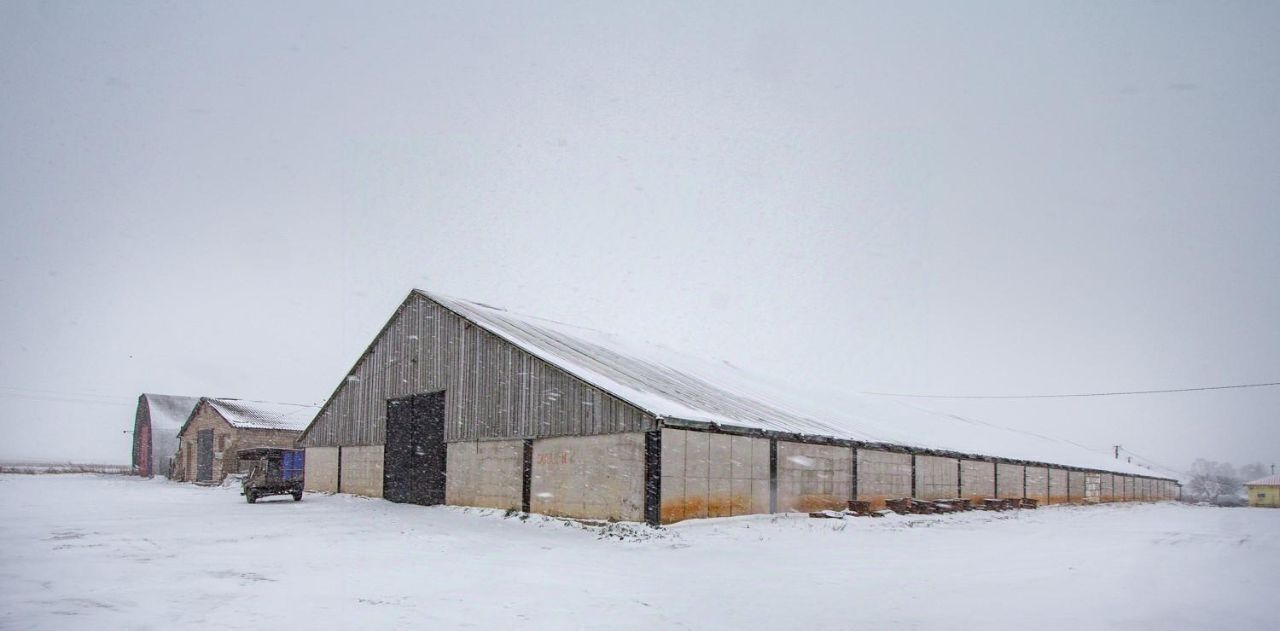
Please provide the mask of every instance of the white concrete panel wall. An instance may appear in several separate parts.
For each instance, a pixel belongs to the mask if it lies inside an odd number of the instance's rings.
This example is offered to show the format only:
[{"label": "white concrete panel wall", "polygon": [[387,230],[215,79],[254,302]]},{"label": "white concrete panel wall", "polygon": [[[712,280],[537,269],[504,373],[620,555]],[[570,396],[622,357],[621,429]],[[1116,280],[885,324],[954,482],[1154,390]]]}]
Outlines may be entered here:
[{"label": "white concrete panel wall", "polygon": [[1101,501],[1102,491],[1102,475],[1095,473],[1082,473],[1083,485],[1083,501],[1087,503],[1096,503]]},{"label": "white concrete panel wall", "polygon": [[338,447],[313,447],[305,449],[304,466],[304,488],[309,491],[330,492],[337,492],[338,472]]},{"label": "white concrete panel wall", "polygon": [[810,512],[829,509],[841,510],[847,507],[848,500],[853,499],[853,450],[848,447],[806,444],[783,441],[777,441],[777,511],[782,512]]},{"label": "white concrete panel wall", "polygon": [[1109,502],[1114,501],[1114,484],[1113,475],[1108,473],[1104,473],[1099,475],[1100,487],[1099,501],[1104,502]]},{"label": "white concrete panel wall", "polygon": [[523,501],[524,440],[497,440],[493,441],[475,441],[455,442],[447,444],[447,462],[446,503],[452,505],[494,508],[508,510],[521,510]]},{"label": "white concrete panel wall", "polygon": [[531,510],[536,513],[577,518],[640,521],[644,519],[645,457],[645,440],[643,432],[587,436],[569,436],[535,440],[533,447],[533,466],[531,485]]},{"label": "white concrete panel wall", "polygon": [[669,523],[692,518],[768,513],[770,496],[769,443],[767,439],[680,430],[667,428],[662,430],[661,479],[661,522]]},{"label": "white concrete panel wall", "polygon": [[1020,499],[1024,497],[1025,483],[1025,471],[1024,466],[1005,463],[997,463],[997,497],[1003,499]]},{"label": "white concrete panel wall", "polygon": [[916,497],[925,500],[953,499],[959,496],[959,464],[956,459],[942,457],[919,455],[916,459]]},{"label": "white concrete panel wall", "polygon": [[1037,501],[1042,504],[1047,504],[1049,499],[1049,472],[1048,468],[1042,467],[1033,467],[1029,466],[1025,468],[1026,474],[1026,497]]},{"label": "white concrete panel wall", "polygon": [[1068,471],[1068,488],[1069,502],[1074,503],[1081,503],[1085,501],[1086,491],[1086,473],[1077,471]]},{"label": "white concrete panel wall", "polygon": [[911,497],[912,458],[910,454],[861,449],[857,452],[857,469],[858,499],[870,502],[872,509],[884,508],[886,499],[897,499]]},{"label": "white concrete panel wall", "polygon": [[1062,469],[1051,469],[1049,471],[1049,498],[1047,503],[1052,504],[1058,504],[1067,502],[1068,484],[1067,475],[1067,471]]},{"label": "white concrete panel wall", "polygon": [[962,497],[977,501],[995,497],[995,464],[990,462],[965,460],[961,462],[962,472]]},{"label": "white concrete panel wall", "polygon": [[377,446],[351,446],[342,448],[341,461],[342,474],[340,480],[340,492],[370,497],[383,497],[384,446]]}]

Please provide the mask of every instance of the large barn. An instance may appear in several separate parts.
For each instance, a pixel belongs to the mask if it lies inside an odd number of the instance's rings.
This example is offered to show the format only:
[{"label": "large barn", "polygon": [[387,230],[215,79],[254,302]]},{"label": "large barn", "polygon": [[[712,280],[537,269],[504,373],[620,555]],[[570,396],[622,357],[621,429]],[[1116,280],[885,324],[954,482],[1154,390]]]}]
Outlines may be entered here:
[{"label": "large barn", "polygon": [[134,425],[132,455],[132,469],[135,474],[146,477],[157,475],[169,476],[171,462],[178,449],[178,432],[199,401],[199,397],[192,397],[143,393],[139,396]]},{"label": "large barn", "polygon": [[879,506],[893,498],[1032,498],[1049,503],[1172,499],[1176,494],[1175,481],[1074,444],[868,396],[817,394],[778,385],[721,363],[698,360],[659,346],[624,341],[610,335],[417,289],[411,292],[332,394],[298,442],[306,449],[306,482],[310,490],[345,492],[404,502],[490,507],[571,517],[668,523],[690,518],[841,508],[854,498]]}]

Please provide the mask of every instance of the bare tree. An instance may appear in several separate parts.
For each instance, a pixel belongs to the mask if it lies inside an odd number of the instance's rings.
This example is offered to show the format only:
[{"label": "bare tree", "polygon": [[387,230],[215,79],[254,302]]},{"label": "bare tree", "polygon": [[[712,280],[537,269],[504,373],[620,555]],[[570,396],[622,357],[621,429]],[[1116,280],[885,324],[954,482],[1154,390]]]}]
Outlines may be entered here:
[{"label": "bare tree", "polygon": [[1242,487],[1242,482],[1233,465],[1226,463],[1197,459],[1193,464],[1191,469],[1192,477],[1188,486],[1188,491],[1194,496],[1207,501],[1220,502],[1223,496],[1236,497]]},{"label": "bare tree", "polygon": [[1263,463],[1253,463],[1242,466],[1239,471],[1240,477],[1243,482],[1247,482],[1265,477],[1270,473],[1268,469]]}]

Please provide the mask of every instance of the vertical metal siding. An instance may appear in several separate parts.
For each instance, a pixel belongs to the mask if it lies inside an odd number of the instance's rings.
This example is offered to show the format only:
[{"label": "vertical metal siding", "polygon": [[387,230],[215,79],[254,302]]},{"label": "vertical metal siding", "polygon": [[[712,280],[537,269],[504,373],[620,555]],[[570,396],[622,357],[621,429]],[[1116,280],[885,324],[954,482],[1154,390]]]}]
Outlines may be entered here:
[{"label": "vertical metal siding", "polygon": [[446,390],[446,441],[506,438],[526,438],[647,431],[656,426],[653,419],[638,409],[574,377],[473,324],[416,292],[404,303],[320,413],[303,442],[304,446],[375,445],[385,442],[386,399],[426,392]]}]

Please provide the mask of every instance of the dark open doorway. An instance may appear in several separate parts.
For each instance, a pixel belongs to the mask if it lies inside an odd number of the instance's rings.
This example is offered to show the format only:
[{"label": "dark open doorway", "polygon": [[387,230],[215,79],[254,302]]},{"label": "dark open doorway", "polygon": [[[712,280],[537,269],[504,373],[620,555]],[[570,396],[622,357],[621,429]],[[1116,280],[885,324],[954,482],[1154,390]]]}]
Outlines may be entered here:
[{"label": "dark open doorway", "polygon": [[203,429],[197,431],[197,459],[196,482],[211,482],[213,477],[213,440],[214,438],[212,429]]},{"label": "dark open doorway", "polygon": [[443,504],[445,500],[446,460],[446,446],[444,440],[445,392],[438,392],[388,400],[384,470],[384,498],[391,501],[426,505]]}]

